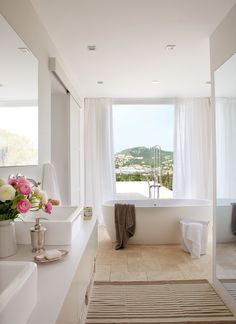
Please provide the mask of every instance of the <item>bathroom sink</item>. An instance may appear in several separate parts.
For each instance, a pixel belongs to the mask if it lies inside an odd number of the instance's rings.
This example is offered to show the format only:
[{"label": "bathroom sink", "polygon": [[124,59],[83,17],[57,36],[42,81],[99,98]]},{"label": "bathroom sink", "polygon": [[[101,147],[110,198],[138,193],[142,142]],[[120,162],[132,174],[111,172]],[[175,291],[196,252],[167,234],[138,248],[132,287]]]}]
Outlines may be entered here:
[{"label": "bathroom sink", "polygon": [[25,324],[27,321],[37,301],[37,265],[32,262],[4,261],[0,261],[0,323],[5,324],[11,324],[15,323],[20,324]]},{"label": "bathroom sink", "polygon": [[36,212],[29,212],[21,216],[21,219],[18,218],[15,222],[16,234],[16,239],[18,244],[31,244],[30,232],[30,228],[34,226],[36,217],[43,217],[49,220],[40,220],[41,224],[46,227],[47,230],[45,234],[45,245],[70,245],[73,239],[78,232],[79,228],[80,216],[81,208],[74,206],[54,206],[51,214],[48,214],[40,210]]}]

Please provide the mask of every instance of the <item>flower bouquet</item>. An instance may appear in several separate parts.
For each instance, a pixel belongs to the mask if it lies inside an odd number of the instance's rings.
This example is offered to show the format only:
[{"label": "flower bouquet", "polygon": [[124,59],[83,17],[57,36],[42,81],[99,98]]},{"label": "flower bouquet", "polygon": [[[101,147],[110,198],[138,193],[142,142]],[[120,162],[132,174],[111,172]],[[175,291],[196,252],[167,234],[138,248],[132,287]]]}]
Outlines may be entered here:
[{"label": "flower bouquet", "polygon": [[33,185],[23,176],[19,176],[15,177],[9,178],[8,183],[6,183],[0,178],[0,221],[10,220],[12,221],[20,215],[18,214],[24,214],[31,210],[34,211],[41,209],[50,214],[52,209],[52,203],[49,201],[45,192],[39,189],[39,187]]}]

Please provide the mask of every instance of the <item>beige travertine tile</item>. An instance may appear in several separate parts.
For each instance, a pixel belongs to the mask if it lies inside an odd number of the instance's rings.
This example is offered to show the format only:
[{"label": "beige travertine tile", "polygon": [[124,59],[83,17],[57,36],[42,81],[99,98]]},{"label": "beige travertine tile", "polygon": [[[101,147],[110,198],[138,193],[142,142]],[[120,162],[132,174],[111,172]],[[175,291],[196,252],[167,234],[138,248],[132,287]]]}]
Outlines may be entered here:
[{"label": "beige travertine tile", "polygon": [[143,259],[142,262],[145,268],[145,271],[157,271],[161,270],[161,266],[158,260],[154,259],[155,260],[151,259]]},{"label": "beige travertine tile", "polygon": [[160,271],[165,272],[180,271],[181,273],[181,269],[179,268],[179,264],[174,264],[176,265],[170,264],[166,263],[168,264],[161,263],[163,264],[160,264]]},{"label": "beige travertine tile", "polygon": [[143,258],[136,259],[128,258],[128,271],[133,272],[143,272],[152,271],[156,271],[160,270],[160,264],[159,264],[158,260],[152,259],[141,259]]},{"label": "beige travertine tile", "polygon": [[110,271],[98,270],[97,269],[94,277],[95,282],[96,281],[109,281],[110,279]]},{"label": "beige travertine tile", "polygon": [[105,256],[103,257],[97,257],[96,260],[96,264],[99,265],[110,265],[112,262],[110,257],[105,257]]},{"label": "beige travertine tile", "polygon": [[149,249],[145,250],[143,250],[143,253],[146,253],[151,255],[160,256],[166,256],[166,257],[175,255],[180,254],[182,255],[183,253],[183,251],[181,250],[179,245],[168,245],[170,246],[164,245],[156,245],[154,249],[150,250]]},{"label": "beige travertine tile", "polygon": [[180,264],[182,263],[178,264],[179,269],[184,272],[199,272],[203,270],[203,266],[202,268],[201,265],[197,264]]},{"label": "beige travertine tile", "polygon": [[187,264],[189,265],[184,264],[180,264],[179,267],[181,270],[183,274],[185,279],[209,279],[211,276],[211,268],[202,266],[199,264]]},{"label": "beige travertine tile", "polygon": [[104,250],[108,251],[112,249],[112,245],[111,244],[103,243],[101,244],[99,244],[99,249],[103,249],[101,250],[106,251]]},{"label": "beige travertine tile", "polygon": [[139,251],[133,250],[126,251],[124,250],[127,257],[130,258],[140,258],[142,257],[142,253],[141,248]]},{"label": "beige travertine tile", "polygon": [[140,263],[136,262],[128,262],[128,266],[127,267],[129,272],[145,272],[146,270],[146,269],[145,265],[141,262]]},{"label": "beige travertine tile", "polygon": [[110,276],[110,280],[113,281],[146,281],[147,279],[147,277],[146,272],[111,272]]},{"label": "beige travertine tile", "polygon": [[127,260],[128,264],[138,264],[142,262],[142,258],[140,257],[132,257],[134,258],[128,257]]},{"label": "beige travertine tile", "polygon": [[110,272],[111,270],[111,266],[109,265],[102,265],[96,264],[96,271],[103,271]]},{"label": "beige travertine tile", "polygon": [[160,270],[160,264],[157,258],[143,257],[141,258],[136,258],[138,259],[132,258],[128,258],[128,267],[129,271],[136,271],[130,268],[142,269],[138,271],[155,271]]},{"label": "beige travertine tile", "polygon": [[112,257],[111,260],[111,264],[114,265],[127,265],[127,256],[124,255],[122,256],[117,255],[117,256]]},{"label": "beige travertine tile", "polygon": [[127,272],[128,270],[127,264],[112,264],[110,267],[110,271],[113,272]]},{"label": "beige travertine tile", "polygon": [[129,251],[140,251],[140,245],[132,244],[128,244],[124,250]]},{"label": "beige travertine tile", "polygon": [[110,281],[122,281],[126,280],[125,277],[125,275],[126,271],[112,271],[110,274]]},{"label": "beige travertine tile", "polygon": [[188,280],[197,279],[206,279],[211,280],[211,274],[209,272],[205,272],[201,271],[203,272],[185,272],[183,273],[184,279]]},{"label": "beige travertine tile", "polygon": [[156,257],[160,255],[158,246],[155,247],[151,246],[149,247],[142,248],[141,246],[142,256],[143,257]]},{"label": "beige travertine tile", "polygon": [[145,281],[147,280],[147,276],[146,272],[127,272],[126,275],[126,280],[129,281]]},{"label": "beige travertine tile", "polygon": [[147,275],[148,281],[168,280],[183,280],[185,279],[183,273],[180,271],[176,271],[172,270],[174,271],[169,271],[163,272],[165,271],[151,272],[147,272]]},{"label": "beige travertine tile", "polygon": [[158,260],[160,264],[166,264],[175,265],[181,263],[187,263],[188,261],[189,260],[182,256],[181,257],[179,256],[172,255],[170,256],[158,256]]},{"label": "beige travertine tile", "polygon": [[[111,242],[104,227],[99,227],[99,237],[100,241],[97,256],[97,269],[96,280],[126,281],[147,280],[177,280],[207,278],[211,278],[212,269],[211,266],[211,252],[210,247],[207,254],[198,259],[192,259],[189,253],[184,252],[180,245],[158,245],[154,246],[142,245],[136,245],[128,244],[125,249],[115,250],[115,244]],[[228,255],[231,255],[231,259],[228,263],[228,274],[231,274],[230,267],[236,260],[236,248],[233,244],[231,247],[227,246],[227,254],[224,253],[225,249],[224,245],[220,248],[222,260],[225,261],[225,255],[227,255],[227,260],[229,260]],[[235,259],[232,256],[232,249],[234,249]],[[219,271],[223,273],[222,266]]]},{"label": "beige travertine tile", "polygon": [[106,251],[104,252],[103,250],[103,256],[111,258],[122,257],[126,257],[126,254],[120,252],[120,250],[118,251],[112,250],[108,250],[110,251]]}]

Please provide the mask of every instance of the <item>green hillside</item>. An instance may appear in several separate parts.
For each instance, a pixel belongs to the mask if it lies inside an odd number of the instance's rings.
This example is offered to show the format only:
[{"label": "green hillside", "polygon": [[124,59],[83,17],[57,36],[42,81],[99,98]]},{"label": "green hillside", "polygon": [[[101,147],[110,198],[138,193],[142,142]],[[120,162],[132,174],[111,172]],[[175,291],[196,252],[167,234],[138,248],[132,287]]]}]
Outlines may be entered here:
[{"label": "green hillside", "polygon": [[[153,166],[153,161],[154,151],[152,148],[142,147],[132,147],[134,148],[130,148],[120,151],[122,152],[116,153],[116,157],[123,155],[133,157],[127,161],[126,161],[124,165],[131,165],[135,163],[136,164]],[[168,162],[173,161],[173,152],[161,150],[161,162],[162,164],[168,161]]]},{"label": "green hillside", "polygon": [[[153,177],[153,161],[154,151],[152,148],[142,147],[134,147],[123,150],[120,152],[116,153],[115,157],[116,177],[116,181],[147,181],[147,178],[152,181]],[[172,190],[173,172],[173,152],[161,150],[161,184],[171,190]]]}]

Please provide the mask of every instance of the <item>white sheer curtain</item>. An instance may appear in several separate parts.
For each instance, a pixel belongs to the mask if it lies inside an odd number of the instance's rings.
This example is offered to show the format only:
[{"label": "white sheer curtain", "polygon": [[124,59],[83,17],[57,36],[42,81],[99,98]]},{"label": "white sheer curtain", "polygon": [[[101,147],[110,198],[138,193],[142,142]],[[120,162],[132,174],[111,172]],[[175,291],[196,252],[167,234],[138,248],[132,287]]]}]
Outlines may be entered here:
[{"label": "white sheer curtain", "polygon": [[175,114],[175,125],[174,148],[174,168],[173,191],[174,198],[207,199],[210,195],[210,183],[209,179],[210,173],[211,151],[211,121],[210,102],[208,98],[190,98],[188,99],[179,99],[176,101]]},{"label": "white sheer curtain", "polygon": [[216,156],[217,178],[217,198],[236,198],[236,185],[235,187],[236,179],[236,98],[216,98],[215,103],[216,132]]},{"label": "white sheer curtain", "polygon": [[114,199],[115,187],[114,157],[113,150],[112,109],[112,103],[110,99],[98,98],[92,98],[90,99],[85,99],[85,204],[93,207],[94,212],[98,217],[100,223],[103,223],[102,210],[102,203],[107,200]]}]

